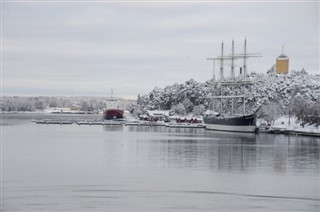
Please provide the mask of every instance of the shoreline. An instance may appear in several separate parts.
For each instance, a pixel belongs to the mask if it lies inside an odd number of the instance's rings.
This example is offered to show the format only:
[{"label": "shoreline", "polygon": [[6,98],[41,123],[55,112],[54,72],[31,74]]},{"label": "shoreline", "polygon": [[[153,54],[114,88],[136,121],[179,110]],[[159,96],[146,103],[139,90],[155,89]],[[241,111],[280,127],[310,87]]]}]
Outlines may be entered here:
[{"label": "shoreline", "polygon": [[[287,116],[282,116],[284,117],[281,117],[276,120],[274,125],[270,126],[258,126],[259,132],[259,133],[274,134],[281,134],[288,135],[303,136],[316,137],[320,137],[320,127],[316,128],[315,126],[311,125],[305,125],[305,127],[301,127],[299,123],[297,122],[291,121],[293,122],[290,127]],[[59,115],[76,115],[80,117],[83,116],[94,115],[92,116],[101,115],[99,114],[90,114],[84,113],[86,114],[72,113],[52,113],[44,111],[19,111],[11,112],[1,111],[1,115],[16,115],[21,114],[48,115],[52,116]]]},{"label": "shoreline", "polygon": [[265,130],[267,129],[260,129],[259,127],[259,133],[274,134],[281,134],[288,135],[303,136],[320,137],[320,133],[318,132],[307,131],[295,130],[283,128],[274,128],[270,127],[272,128]]},{"label": "shoreline", "polygon": [[301,122],[299,121],[295,118],[291,118],[291,121],[288,115],[287,115],[279,117],[275,120],[273,125],[265,126],[259,126],[259,132],[264,133],[276,134],[295,135],[302,135],[307,136],[320,137],[320,126],[316,127],[315,123],[312,125],[306,124],[302,126]]}]

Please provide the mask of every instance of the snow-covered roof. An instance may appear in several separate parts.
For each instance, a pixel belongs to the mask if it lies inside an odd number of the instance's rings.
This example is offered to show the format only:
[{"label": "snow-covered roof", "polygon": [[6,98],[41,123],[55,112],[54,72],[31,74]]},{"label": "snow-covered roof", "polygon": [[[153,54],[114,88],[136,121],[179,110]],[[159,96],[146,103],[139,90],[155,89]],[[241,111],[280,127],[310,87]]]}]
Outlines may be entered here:
[{"label": "snow-covered roof", "polygon": [[200,116],[195,117],[193,116],[180,116],[174,115],[176,116],[170,116],[169,119],[173,120],[177,119],[186,120],[190,120],[192,119],[195,120],[193,119],[202,120],[204,119]]},{"label": "snow-covered roof", "polygon": [[156,116],[169,116],[169,110],[161,111],[163,110],[147,110],[148,115],[151,116],[155,117]]},{"label": "snow-covered roof", "polygon": [[208,115],[217,115],[220,113],[210,110],[208,110],[203,114]]}]

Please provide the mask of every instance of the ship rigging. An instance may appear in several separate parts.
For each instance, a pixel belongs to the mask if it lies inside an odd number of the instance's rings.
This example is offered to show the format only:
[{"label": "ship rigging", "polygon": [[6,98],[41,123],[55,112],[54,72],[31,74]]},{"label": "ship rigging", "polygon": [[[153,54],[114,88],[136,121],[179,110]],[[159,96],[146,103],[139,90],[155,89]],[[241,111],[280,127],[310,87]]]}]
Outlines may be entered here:
[{"label": "ship rigging", "polygon": [[[207,58],[207,60],[212,60],[213,62],[212,96],[206,97],[212,100],[212,109],[216,112],[215,100],[220,102],[220,113],[214,113],[210,115],[207,114],[204,119],[207,129],[216,130],[232,131],[247,132],[255,132],[256,116],[258,110],[248,114],[246,114],[246,107],[245,102],[247,98],[252,97],[252,95],[240,94],[235,94],[235,88],[239,88],[241,86],[250,86],[256,83],[247,78],[247,59],[253,57],[262,57],[260,53],[247,53],[247,43],[245,38],[244,49],[243,53],[237,54],[234,53],[234,41],[232,41],[232,45],[231,54],[227,55],[224,55],[224,45],[222,41],[221,48],[221,55],[213,58]],[[234,112],[234,100],[240,98],[243,102],[243,111],[242,115],[236,114]],[[240,60],[238,59],[243,59],[243,65],[240,69],[240,73],[238,77],[236,77],[235,72],[235,60]],[[231,107],[230,114],[225,114],[223,111],[223,100],[228,102],[229,99],[231,99]],[[229,77],[225,77],[224,70],[224,61],[230,61],[231,69]],[[215,61],[220,61],[220,78],[221,79],[217,80],[215,75]],[[231,87],[231,95],[224,95],[225,88],[230,89]]]}]

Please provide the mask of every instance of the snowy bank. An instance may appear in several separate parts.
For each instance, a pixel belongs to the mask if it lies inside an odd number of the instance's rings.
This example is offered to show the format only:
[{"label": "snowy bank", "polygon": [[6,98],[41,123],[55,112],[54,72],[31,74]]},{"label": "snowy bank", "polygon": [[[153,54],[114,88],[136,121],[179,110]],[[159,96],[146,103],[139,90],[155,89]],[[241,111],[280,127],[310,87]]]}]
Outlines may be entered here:
[{"label": "snowy bank", "polygon": [[276,130],[290,132],[294,134],[295,133],[300,134],[298,133],[310,134],[314,134],[320,136],[320,126],[316,127],[315,124],[311,125],[306,124],[304,125],[300,122],[297,121],[295,117],[290,117],[290,119],[289,120],[289,116],[282,116],[278,118],[275,121],[273,125],[271,125],[271,129]]}]

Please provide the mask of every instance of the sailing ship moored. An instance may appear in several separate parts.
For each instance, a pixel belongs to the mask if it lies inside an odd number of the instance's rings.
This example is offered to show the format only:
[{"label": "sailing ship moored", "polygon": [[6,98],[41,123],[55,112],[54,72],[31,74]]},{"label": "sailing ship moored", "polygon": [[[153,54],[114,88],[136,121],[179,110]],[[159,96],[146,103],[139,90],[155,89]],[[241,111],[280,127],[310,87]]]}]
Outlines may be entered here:
[{"label": "sailing ship moored", "polygon": [[[207,98],[214,100],[220,100],[220,113],[215,112],[213,113],[207,113],[204,117],[204,122],[207,130],[211,130],[241,132],[253,133],[257,131],[256,123],[257,113],[260,108],[259,106],[255,111],[248,114],[245,113],[246,109],[245,100],[246,98],[253,97],[248,95],[239,95],[223,96],[223,90],[224,86],[228,86],[232,88],[241,86],[246,85],[252,85],[254,82],[246,79],[247,71],[246,62],[247,58],[254,57],[261,57],[261,55],[257,53],[246,53],[246,41],[245,39],[244,48],[244,53],[240,54],[234,54],[234,41],[232,41],[232,51],[231,55],[223,56],[223,41],[222,44],[221,51],[221,55],[217,57],[213,58],[209,58],[207,60],[220,61],[220,79],[216,81],[214,73],[213,80],[213,88],[216,93],[220,88],[220,95],[214,95]],[[240,115],[234,114],[234,99],[239,99],[240,97],[243,101],[243,114]],[[232,103],[231,114],[223,114],[222,103],[222,99],[231,99]],[[234,69],[234,61],[237,59],[243,59],[243,71],[240,67],[240,78],[236,79]],[[224,76],[224,60],[231,60],[231,74],[230,79],[226,80]]]}]

